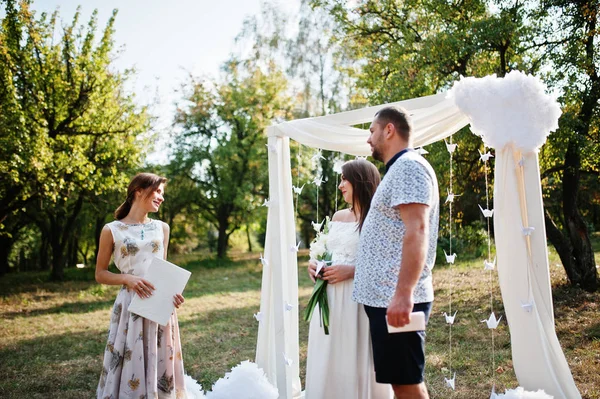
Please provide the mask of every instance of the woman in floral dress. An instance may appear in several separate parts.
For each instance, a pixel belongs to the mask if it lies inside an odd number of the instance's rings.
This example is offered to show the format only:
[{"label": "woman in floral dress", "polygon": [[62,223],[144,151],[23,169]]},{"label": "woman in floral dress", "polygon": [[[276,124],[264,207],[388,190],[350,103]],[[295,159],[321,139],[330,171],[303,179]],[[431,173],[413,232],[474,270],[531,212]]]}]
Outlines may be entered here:
[{"label": "woman in floral dress", "polygon": [[[101,234],[95,275],[98,283],[110,285],[122,285],[112,310],[107,344],[105,348],[103,366],[97,392],[97,399],[133,398],[137,399],[166,398],[173,399],[186,398],[184,383],[184,372],[177,315],[174,311],[168,324],[164,327],[128,311],[129,305],[135,293],[142,298],[148,298],[155,288],[143,277],[154,256],[166,259],[169,236],[169,227],[166,223],[148,218],[148,213],[157,212],[163,200],[165,178],[149,173],[142,173],[135,176],[129,185],[126,200],[115,212],[115,220],[104,227]],[[108,271],[111,254],[120,274]],[[182,295],[176,295],[173,300],[176,308],[184,302]]]}]

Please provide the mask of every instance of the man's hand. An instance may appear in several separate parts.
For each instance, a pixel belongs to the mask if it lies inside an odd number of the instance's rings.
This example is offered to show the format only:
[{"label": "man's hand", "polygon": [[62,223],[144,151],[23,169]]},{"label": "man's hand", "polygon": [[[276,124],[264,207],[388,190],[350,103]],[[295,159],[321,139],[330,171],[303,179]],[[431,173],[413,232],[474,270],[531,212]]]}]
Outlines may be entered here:
[{"label": "man's hand", "polygon": [[396,292],[389,305],[387,309],[387,321],[390,326],[397,327],[402,327],[410,323],[410,313],[412,312],[414,304],[412,297],[412,293],[403,294]]},{"label": "man's hand", "polygon": [[330,284],[335,284],[353,278],[354,276],[355,267],[350,265],[336,265],[334,266],[328,266],[324,268],[323,277],[321,277]]}]

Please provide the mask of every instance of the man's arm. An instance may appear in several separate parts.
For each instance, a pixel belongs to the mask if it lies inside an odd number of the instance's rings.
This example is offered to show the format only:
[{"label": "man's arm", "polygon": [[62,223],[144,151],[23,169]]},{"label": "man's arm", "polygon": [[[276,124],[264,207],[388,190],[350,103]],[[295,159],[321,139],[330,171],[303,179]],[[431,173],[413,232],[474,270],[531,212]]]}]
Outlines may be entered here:
[{"label": "man's arm", "polygon": [[428,205],[417,203],[411,203],[407,204],[401,204],[396,207],[400,212],[401,218],[405,225],[406,230],[403,242],[401,268],[399,275],[395,293],[387,309],[388,323],[392,326],[401,327],[409,323],[410,319],[410,314],[413,308],[413,291],[420,278],[422,272],[426,261],[427,251],[427,243],[429,231]]}]

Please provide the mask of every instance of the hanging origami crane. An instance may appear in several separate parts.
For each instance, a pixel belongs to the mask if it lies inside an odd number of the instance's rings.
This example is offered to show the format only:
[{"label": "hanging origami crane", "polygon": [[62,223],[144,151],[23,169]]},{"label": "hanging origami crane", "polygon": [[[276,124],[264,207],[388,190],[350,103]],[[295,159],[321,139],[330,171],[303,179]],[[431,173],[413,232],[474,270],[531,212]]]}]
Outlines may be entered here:
[{"label": "hanging origami crane", "polygon": [[263,257],[263,255],[261,252],[260,256],[260,260],[263,267],[268,267],[269,263],[267,259]]},{"label": "hanging origami crane", "polygon": [[298,195],[300,195],[305,185],[304,183],[301,187],[292,186],[293,192]]},{"label": "hanging origami crane", "polygon": [[529,313],[532,311],[533,307],[533,301],[526,302],[522,302],[521,300],[521,305],[522,309]]},{"label": "hanging origami crane", "polygon": [[253,315],[255,319],[259,322],[261,322],[263,318],[263,316],[261,312],[260,311],[258,312]]},{"label": "hanging origami crane", "polygon": [[321,231],[322,226],[324,222],[319,223],[315,222],[311,222],[313,228],[317,233]]},{"label": "hanging origami crane", "polygon": [[301,245],[301,241],[300,240],[297,244],[290,246],[290,251],[294,253],[297,253],[299,249],[300,243]]},{"label": "hanging origami crane", "polygon": [[499,323],[502,318],[502,316],[499,316],[501,317],[497,319],[496,320],[495,315],[493,311],[490,316],[487,320],[483,320],[480,322],[485,323],[486,323],[489,329],[496,329]]},{"label": "hanging origami crane", "polygon": [[445,311],[443,314],[445,317],[446,323],[451,325],[454,324],[455,319],[457,312],[456,310],[454,314],[455,315],[448,315]]},{"label": "hanging origami crane", "polygon": [[321,185],[324,181],[322,177],[323,176],[317,176],[319,177],[315,177],[312,182],[317,186],[321,186]]},{"label": "hanging origami crane", "polygon": [[484,217],[489,218],[493,216],[494,210],[484,209],[480,206],[482,205],[478,205],[482,213],[483,213]]},{"label": "hanging origami crane", "polygon": [[493,258],[495,259],[491,262],[487,261],[488,260],[484,261],[484,270],[489,271],[493,271],[495,268],[496,258]]},{"label": "hanging origami crane", "polygon": [[334,172],[335,172],[338,174],[342,174],[342,167],[345,163],[346,162],[342,159],[337,159],[334,163],[333,168]]},{"label": "hanging origami crane", "polygon": [[444,251],[444,252],[446,259],[447,263],[452,264],[454,264],[456,256],[456,253],[449,255]]},{"label": "hanging origami crane", "polygon": [[274,202],[269,199],[264,199],[264,203],[260,206],[269,207],[273,204],[273,203]]},{"label": "hanging origami crane", "polygon": [[455,380],[456,374],[455,372],[452,378],[453,379],[450,379],[444,378],[447,388],[448,387],[454,390],[455,390]]},{"label": "hanging origami crane", "polygon": [[531,236],[531,235],[535,229],[535,227],[522,227],[522,232],[524,236]]},{"label": "hanging origami crane", "polygon": [[422,156],[428,154],[429,152],[422,147],[420,147],[416,149],[416,152],[420,155]]},{"label": "hanging origami crane", "polygon": [[271,144],[266,144],[267,148],[268,146],[268,151],[270,152],[277,153],[277,147],[275,145]]},{"label": "hanging origami crane", "polygon": [[451,154],[456,150],[457,146],[457,144],[456,143],[450,144],[444,140],[447,149],[450,154]]},{"label": "hanging origami crane", "polygon": [[284,360],[284,361],[287,366],[291,366],[293,363],[292,359],[288,358],[284,352],[282,352],[282,353]]},{"label": "hanging origami crane", "polygon": [[322,150],[317,150],[317,151],[313,157],[311,157],[311,161],[316,162],[317,162],[321,159],[325,160],[326,159],[322,154]]},{"label": "hanging origami crane", "polygon": [[484,154],[479,151],[478,149],[478,151],[480,155],[480,160],[484,162],[486,162],[488,161],[490,157],[494,157],[489,151]]},{"label": "hanging origami crane", "polygon": [[286,301],[285,307],[285,311],[291,311],[293,309],[293,305],[287,302]]},{"label": "hanging origami crane", "polygon": [[452,203],[454,202],[454,198],[457,197],[462,196],[457,194],[451,193],[450,193],[449,189],[447,189],[448,195],[446,200],[445,203],[451,202]]}]

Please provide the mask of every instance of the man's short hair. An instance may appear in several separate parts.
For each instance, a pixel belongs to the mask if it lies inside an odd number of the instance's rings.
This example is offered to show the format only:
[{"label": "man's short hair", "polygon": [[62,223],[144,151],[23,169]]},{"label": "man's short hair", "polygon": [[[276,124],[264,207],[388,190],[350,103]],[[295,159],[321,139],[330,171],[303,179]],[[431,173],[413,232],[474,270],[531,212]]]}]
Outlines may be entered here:
[{"label": "man's short hair", "polygon": [[410,117],[407,111],[400,107],[390,106],[382,109],[375,114],[375,120],[379,123],[383,124],[384,126],[390,123],[394,125],[395,129],[404,140],[408,142],[411,136],[412,128]]}]

